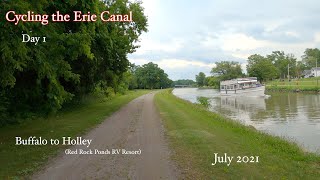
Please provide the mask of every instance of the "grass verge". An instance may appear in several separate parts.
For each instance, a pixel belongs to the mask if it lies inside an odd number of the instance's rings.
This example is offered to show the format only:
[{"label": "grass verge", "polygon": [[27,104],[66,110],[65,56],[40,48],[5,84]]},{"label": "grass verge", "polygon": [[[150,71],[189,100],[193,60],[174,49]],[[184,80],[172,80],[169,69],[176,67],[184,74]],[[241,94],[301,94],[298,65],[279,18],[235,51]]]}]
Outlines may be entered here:
[{"label": "grass verge", "polygon": [[42,146],[15,146],[15,137],[20,136],[23,138],[27,138],[31,136],[41,137],[48,140],[52,138],[59,139],[63,136],[70,136],[74,137],[82,134],[103,121],[110,115],[121,107],[137,97],[138,97],[149,92],[148,90],[139,90],[137,91],[130,91],[125,95],[117,95],[110,99],[103,98],[96,96],[90,96],[80,105],[72,108],[68,108],[54,116],[52,116],[46,119],[40,118],[27,121],[23,124],[7,126],[0,129],[0,179],[15,179],[29,175],[40,168],[39,167],[47,162],[49,158],[57,154],[61,149],[67,147],[62,145],[54,146],[50,145]]},{"label": "grass verge", "polygon": [[266,90],[271,91],[290,91],[297,92],[301,91],[310,92],[316,92],[320,91],[320,89],[319,78],[304,78],[302,79],[292,79],[291,81],[285,80],[281,81],[279,80],[275,80],[267,82],[266,86]]},{"label": "grass verge", "polygon": [[[318,179],[320,176],[320,157],[315,154],[303,152],[297,145],[286,141],[280,138],[271,136],[248,127],[214,113],[207,111],[203,106],[194,104],[176,97],[168,90],[156,93],[155,102],[160,112],[166,128],[166,133],[168,137],[171,147],[175,152],[172,157],[177,163],[183,174],[188,179],[288,179]],[[229,156],[234,156],[232,162],[229,167],[224,163],[218,163],[213,166],[214,160],[214,153],[218,153],[223,156],[225,152]],[[237,156],[255,156],[259,156],[259,162],[237,163]]]}]

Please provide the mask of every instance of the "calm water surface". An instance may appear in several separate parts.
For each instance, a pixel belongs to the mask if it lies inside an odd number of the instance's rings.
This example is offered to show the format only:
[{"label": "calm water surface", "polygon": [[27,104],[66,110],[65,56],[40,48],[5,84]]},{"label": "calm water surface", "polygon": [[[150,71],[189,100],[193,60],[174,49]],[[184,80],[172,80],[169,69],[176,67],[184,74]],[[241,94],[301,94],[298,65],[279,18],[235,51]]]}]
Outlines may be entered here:
[{"label": "calm water surface", "polygon": [[320,95],[316,94],[288,93],[267,93],[270,97],[226,96],[220,96],[218,90],[206,89],[202,90],[194,88],[177,88],[179,89],[174,89],[173,94],[183,99],[189,100],[194,103],[197,103],[197,97],[208,97],[211,105],[210,110],[216,112],[233,119],[240,121],[244,124],[253,126],[257,129],[275,135],[283,137],[296,142],[304,148],[310,151],[320,153]]}]

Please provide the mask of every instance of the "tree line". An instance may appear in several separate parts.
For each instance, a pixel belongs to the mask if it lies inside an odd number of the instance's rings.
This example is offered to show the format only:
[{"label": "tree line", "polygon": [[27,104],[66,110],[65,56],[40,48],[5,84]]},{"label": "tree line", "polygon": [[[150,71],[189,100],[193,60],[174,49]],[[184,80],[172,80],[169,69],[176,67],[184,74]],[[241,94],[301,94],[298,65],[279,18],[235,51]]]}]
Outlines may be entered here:
[{"label": "tree line", "polygon": [[[106,92],[121,93],[127,89],[142,88],[167,88],[171,82],[163,70],[156,65],[151,63],[141,66],[132,66],[126,56],[138,48],[137,44],[140,34],[147,31],[147,19],[140,1],[113,0],[70,1],[60,2],[48,0],[32,1],[17,0],[15,1],[0,1],[1,12],[6,12],[13,9],[20,14],[31,10],[40,14],[52,14],[58,11],[64,14],[70,14],[74,10],[99,14],[107,9],[113,14],[127,14],[132,11],[134,22],[79,22],[67,22],[51,23],[45,26],[35,22],[29,23],[20,23],[16,26],[12,23],[6,22],[4,17],[0,17],[0,118],[0,126],[5,124],[14,122],[18,119],[25,119],[34,114],[44,114],[53,113],[62,108],[66,103],[94,92],[98,89]],[[47,36],[47,42],[35,45],[21,42],[21,37],[24,33],[34,36]]]},{"label": "tree line", "polygon": [[211,76],[206,76],[205,73],[201,72],[197,75],[196,76],[196,82],[199,87],[208,86],[215,88],[219,88],[220,84],[220,81],[237,78],[239,77],[243,77],[246,75],[242,73],[242,71],[241,66],[239,62],[231,61],[223,61],[219,62],[216,62],[215,64],[216,66],[212,68],[211,72]]},{"label": "tree line", "polygon": [[251,55],[248,59],[247,71],[249,76],[253,76],[258,77],[258,80],[262,81],[266,81],[274,79],[297,78],[302,78],[304,70],[309,70],[317,66],[317,62],[320,62],[320,50],[317,48],[312,49],[307,48],[304,53],[301,61],[298,61],[296,57],[292,54],[286,54],[282,51],[275,51],[268,55],[264,56],[257,54]]},{"label": "tree line", "polygon": [[211,76],[206,76],[202,71],[195,77],[197,86],[201,87],[204,86],[208,86],[216,88],[219,88],[219,82],[225,80],[237,78],[242,77],[257,77],[260,82],[263,82],[275,79],[296,78],[302,78],[304,70],[309,70],[317,66],[317,62],[320,62],[320,50],[317,48],[307,48],[304,53],[301,61],[298,61],[296,57],[292,54],[287,54],[283,51],[274,51],[270,54],[265,56],[259,54],[255,54],[248,57],[247,74],[243,73],[239,62],[229,61],[223,61],[215,63],[216,66],[212,68],[211,72]]},{"label": "tree line", "polygon": [[160,89],[172,87],[173,81],[169,79],[167,74],[158,65],[151,62],[148,63],[141,66],[137,66],[133,64],[132,64],[130,69],[128,78],[127,78],[129,83],[128,86],[129,89]]}]

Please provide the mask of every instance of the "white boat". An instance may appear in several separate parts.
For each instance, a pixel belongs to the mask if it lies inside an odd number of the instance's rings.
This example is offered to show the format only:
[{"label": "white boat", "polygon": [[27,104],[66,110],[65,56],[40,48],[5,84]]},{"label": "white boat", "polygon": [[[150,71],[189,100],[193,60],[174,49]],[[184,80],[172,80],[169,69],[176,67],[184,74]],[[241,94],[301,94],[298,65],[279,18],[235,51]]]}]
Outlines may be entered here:
[{"label": "white boat", "polygon": [[220,83],[220,94],[223,95],[232,95],[239,94],[249,96],[265,96],[265,86],[264,86],[258,82],[256,77],[250,77],[248,78],[239,78],[230,80],[222,81]]}]

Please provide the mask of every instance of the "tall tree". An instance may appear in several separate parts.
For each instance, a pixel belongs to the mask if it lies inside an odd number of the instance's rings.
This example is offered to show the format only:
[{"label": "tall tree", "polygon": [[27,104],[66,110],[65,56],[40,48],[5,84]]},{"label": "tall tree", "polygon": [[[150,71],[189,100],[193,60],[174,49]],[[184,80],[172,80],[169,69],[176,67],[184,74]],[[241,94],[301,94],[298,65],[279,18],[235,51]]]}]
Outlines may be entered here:
[{"label": "tall tree", "polygon": [[273,51],[271,55],[267,55],[267,58],[271,61],[272,61],[275,66],[278,70],[278,74],[280,78],[287,78],[288,72],[288,68],[289,66],[289,70],[290,76],[296,76],[296,58],[291,54],[286,54],[282,51]]},{"label": "tall tree", "polygon": [[307,69],[312,69],[310,68],[316,67],[316,61],[317,63],[318,68],[320,65],[319,66],[320,60],[320,50],[317,48],[313,48],[315,49],[306,49],[303,56],[302,57],[302,61],[305,65]]},{"label": "tall tree", "polygon": [[[74,1],[60,2],[48,0],[32,1],[17,0],[15,1],[1,1],[1,12],[6,12],[13,9],[20,14],[31,10],[40,14],[46,14],[50,15],[59,10],[61,14],[70,14],[72,19],[75,10],[98,15],[107,9],[112,13],[117,14],[127,14],[130,10],[134,14],[133,19],[134,23],[126,22],[112,22],[104,23],[100,21],[88,23],[86,22],[50,22],[45,26],[38,22],[19,23],[17,26],[12,23],[6,21],[1,16],[0,31],[0,98],[1,104],[0,111],[5,110],[9,117],[24,111],[32,112],[41,111],[45,112],[56,111],[66,102],[72,99],[73,97],[92,92],[98,84],[105,88],[111,87],[117,91],[120,83],[128,69],[129,65],[127,54],[134,52],[137,47],[135,44],[142,32],[147,31],[147,20],[140,2],[131,2],[127,0],[108,0]],[[36,46],[28,43],[21,43],[21,33],[27,33],[31,36],[47,36],[47,43],[40,43]]]},{"label": "tall tree", "polygon": [[247,69],[248,75],[253,77],[257,77],[259,81],[264,81],[272,79],[277,77],[278,73],[277,74],[277,69],[270,59],[266,58],[263,56],[256,54],[249,56],[248,58],[248,62]]},{"label": "tall tree", "polygon": [[215,63],[216,65],[216,67],[212,68],[211,73],[214,74],[218,74],[221,81],[222,80],[226,80],[241,77],[243,76],[242,70],[240,65],[238,62],[230,61],[223,61]]},{"label": "tall tree", "polygon": [[212,76],[207,76],[205,81],[207,86],[213,87],[214,88],[219,89],[220,85],[220,81],[218,77]]},{"label": "tall tree", "polygon": [[199,87],[201,87],[205,85],[205,83],[206,75],[202,72],[201,72],[197,75],[196,76],[196,82]]},{"label": "tall tree", "polygon": [[308,69],[306,65],[305,65],[303,61],[297,61],[296,70],[296,76],[299,78],[303,75],[303,71]]},{"label": "tall tree", "polygon": [[141,66],[138,66],[134,74],[135,74],[139,88],[146,89],[154,89],[167,88],[172,86],[172,82],[168,77],[168,76],[158,65],[151,62],[148,63]]}]

